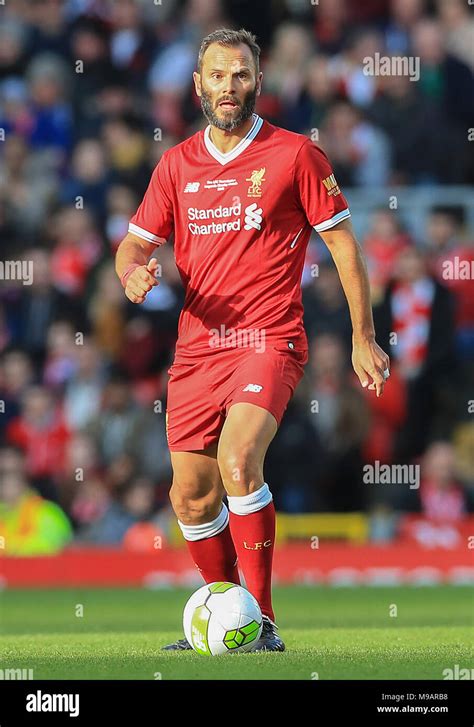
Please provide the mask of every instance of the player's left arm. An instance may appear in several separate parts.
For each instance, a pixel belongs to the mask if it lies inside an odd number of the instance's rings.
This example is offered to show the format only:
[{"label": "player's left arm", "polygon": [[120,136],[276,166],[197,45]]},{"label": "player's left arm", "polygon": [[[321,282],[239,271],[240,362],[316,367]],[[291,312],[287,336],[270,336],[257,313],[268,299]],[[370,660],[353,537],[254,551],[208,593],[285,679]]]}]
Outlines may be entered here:
[{"label": "player's left arm", "polygon": [[388,371],[390,363],[388,355],[379,347],[375,340],[375,333],[370,296],[370,286],[366,266],[361,249],[354,235],[352,225],[349,219],[345,219],[326,231],[319,233],[331,254],[337,269],[349,306],[353,330],[353,343],[352,364],[362,386],[376,391],[379,397],[383,392],[385,380],[384,373]]}]

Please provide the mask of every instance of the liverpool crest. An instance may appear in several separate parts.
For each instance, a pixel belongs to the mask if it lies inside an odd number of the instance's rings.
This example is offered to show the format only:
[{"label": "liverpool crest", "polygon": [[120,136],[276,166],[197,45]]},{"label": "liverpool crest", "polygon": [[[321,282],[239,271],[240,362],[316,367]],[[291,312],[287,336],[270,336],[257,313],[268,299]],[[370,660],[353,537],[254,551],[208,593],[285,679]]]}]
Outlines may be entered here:
[{"label": "liverpool crest", "polygon": [[267,168],[262,168],[259,170],[253,170],[249,178],[245,180],[251,183],[248,189],[247,196],[252,197],[261,197],[262,193],[262,184],[265,180],[264,175]]}]

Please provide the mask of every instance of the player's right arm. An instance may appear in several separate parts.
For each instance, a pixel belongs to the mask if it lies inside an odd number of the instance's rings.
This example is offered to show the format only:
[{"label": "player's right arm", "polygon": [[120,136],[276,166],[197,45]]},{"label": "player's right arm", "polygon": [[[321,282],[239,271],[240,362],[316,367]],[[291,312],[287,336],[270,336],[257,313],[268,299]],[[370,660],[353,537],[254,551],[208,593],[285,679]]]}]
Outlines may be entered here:
[{"label": "player's right arm", "polygon": [[159,284],[156,278],[158,263],[156,258],[151,258],[157,247],[165,243],[171,232],[174,222],[173,199],[173,185],[169,163],[168,152],[165,152],[154,170],[142,201],[136,213],[130,221],[128,233],[120,244],[116,256],[116,271],[124,288],[127,298],[134,303],[142,303],[151,289]]},{"label": "player's right arm", "polygon": [[128,299],[134,303],[142,303],[150,290],[159,284],[155,276],[158,266],[156,258],[149,259],[157,247],[153,244],[129,232],[120,244],[116,254],[115,265],[116,272],[121,281]]}]

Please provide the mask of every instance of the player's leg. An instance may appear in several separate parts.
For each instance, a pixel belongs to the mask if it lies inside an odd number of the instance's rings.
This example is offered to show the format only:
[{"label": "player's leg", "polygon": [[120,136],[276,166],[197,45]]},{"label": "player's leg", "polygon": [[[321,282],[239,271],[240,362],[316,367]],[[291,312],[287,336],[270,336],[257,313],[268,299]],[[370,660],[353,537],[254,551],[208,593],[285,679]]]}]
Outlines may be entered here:
[{"label": "player's leg", "polygon": [[170,496],[172,506],[194,562],[201,573],[206,583],[221,581],[240,582],[237,566],[237,556],[230,532],[228,510],[223,502],[224,490],[217,461],[217,443],[202,451],[184,452],[170,452],[173,470],[173,479]]},{"label": "player's leg", "polygon": [[230,408],[219,440],[218,453],[218,464],[223,483],[228,495],[231,533],[248,588],[258,601],[263,614],[274,620],[271,596],[272,563],[275,537],[275,511],[269,486],[264,482],[263,467],[266,451],[277,430],[277,422],[272,414],[262,407],[243,402],[233,404]]},{"label": "player's leg", "polygon": [[261,638],[255,650],[284,651],[285,645],[277,634],[271,598],[272,567],[275,536],[275,512],[270,488],[264,480],[263,469],[266,452],[276,432],[289,400],[302,376],[308,353],[288,341],[277,346],[269,345],[263,353],[249,351],[231,377],[229,384],[229,393],[225,400],[227,417],[220,435],[218,450],[218,463],[223,483],[228,494],[231,532],[247,586],[259,602],[264,618],[264,626]]},{"label": "player's leg", "polygon": [[[223,502],[224,490],[216,458],[217,443],[205,449],[198,451],[180,452],[172,451],[173,482],[170,492],[170,499],[179,524],[194,562],[206,582],[225,581],[240,583],[237,565],[237,556],[230,532],[228,511]],[[164,647],[164,650],[179,651],[193,649],[185,637]]]},{"label": "player's leg", "polygon": [[169,371],[166,425],[173,472],[173,479],[170,495],[171,502],[192,557],[206,582],[225,580],[238,583],[239,579],[236,564],[236,555],[228,525],[228,512],[222,501],[224,491],[216,458],[218,437],[224,421],[220,408],[215,402],[208,384],[205,361],[179,362],[175,361]]}]

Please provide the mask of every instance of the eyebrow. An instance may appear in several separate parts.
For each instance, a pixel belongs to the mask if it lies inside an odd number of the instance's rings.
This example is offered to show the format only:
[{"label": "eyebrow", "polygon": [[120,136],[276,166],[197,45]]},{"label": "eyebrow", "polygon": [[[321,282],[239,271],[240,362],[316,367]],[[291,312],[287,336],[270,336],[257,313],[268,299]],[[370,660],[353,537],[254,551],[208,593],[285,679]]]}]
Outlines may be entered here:
[{"label": "eyebrow", "polygon": [[[246,67],[242,67],[237,71],[235,71],[235,73],[248,72],[250,72],[250,68]],[[212,72],[221,72],[219,73],[225,72],[224,69],[218,68],[213,68],[209,71]]]}]

